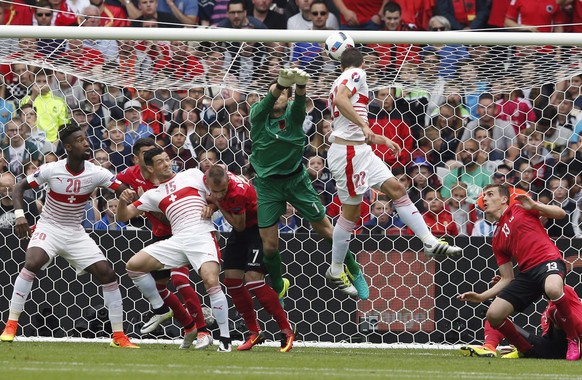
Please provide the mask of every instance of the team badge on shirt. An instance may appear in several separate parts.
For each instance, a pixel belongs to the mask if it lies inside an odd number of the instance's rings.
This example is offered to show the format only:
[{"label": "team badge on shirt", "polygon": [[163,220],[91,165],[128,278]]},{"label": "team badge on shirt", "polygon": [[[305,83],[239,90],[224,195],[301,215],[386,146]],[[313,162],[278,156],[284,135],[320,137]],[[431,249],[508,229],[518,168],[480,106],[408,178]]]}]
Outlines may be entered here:
[{"label": "team badge on shirt", "polygon": [[359,83],[360,77],[360,76],[358,72],[354,72],[353,74],[352,72],[352,80],[357,83],[358,81]]}]

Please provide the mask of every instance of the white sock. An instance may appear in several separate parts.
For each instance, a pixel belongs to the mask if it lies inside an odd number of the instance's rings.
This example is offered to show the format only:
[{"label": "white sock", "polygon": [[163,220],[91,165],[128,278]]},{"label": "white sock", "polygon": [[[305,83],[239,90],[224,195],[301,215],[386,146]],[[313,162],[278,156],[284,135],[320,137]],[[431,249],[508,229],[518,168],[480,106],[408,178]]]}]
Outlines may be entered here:
[{"label": "white sock", "polygon": [[25,303],[30,293],[33,283],[35,277],[36,277],[35,273],[23,268],[16,279],[14,284],[14,288],[10,303],[9,310],[9,320],[18,320],[21,313],[23,312]]},{"label": "white sock", "polygon": [[425,243],[431,245],[436,244],[438,240],[430,231],[420,212],[412,202],[407,194],[393,202],[395,208],[400,218],[415,234],[418,237]]},{"label": "white sock", "polygon": [[332,260],[331,262],[330,271],[333,276],[338,277],[343,271],[345,258],[348,251],[352,233],[354,228],[355,222],[352,222],[344,218],[341,214],[333,231],[332,250]]},{"label": "white sock", "polygon": [[230,338],[230,333],[228,323],[228,305],[226,297],[221,287],[219,286],[208,288],[207,293],[209,296],[213,314],[219,327],[221,337]]},{"label": "white sock", "polygon": [[141,292],[145,298],[149,301],[153,309],[158,309],[164,306],[163,301],[156,287],[155,281],[153,277],[150,273],[138,272],[127,270],[128,275],[132,280],[136,286]]},{"label": "white sock", "polygon": [[123,313],[122,298],[117,281],[102,285],[104,304],[107,309],[113,332],[123,332]]}]

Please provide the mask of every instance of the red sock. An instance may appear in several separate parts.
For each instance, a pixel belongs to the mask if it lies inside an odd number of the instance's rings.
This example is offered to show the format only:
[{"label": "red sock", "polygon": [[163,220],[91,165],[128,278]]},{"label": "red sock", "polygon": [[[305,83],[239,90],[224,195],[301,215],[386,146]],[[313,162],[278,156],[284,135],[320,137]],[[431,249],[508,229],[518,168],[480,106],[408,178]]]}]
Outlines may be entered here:
[{"label": "red sock", "polygon": [[254,307],[253,299],[247,289],[243,284],[243,279],[225,278],[224,283],[236,309],[242,316],[249,331],[257,333],[260,331]]},{"label": "red sock", "polygon": [[200,300],[198,295],[190,283],[189,274],[189,269],[185,267],[172,269],[171,274],[171,280],[174,287],[179,292],[183,299],[187,309],[191,315],[195,318],[197,329],[204,328],[206,324],[201,305]]},{"label": "red sock", "polygon": [[285,330],[292,330],[286,314],[280,302],[277,294],[271,287],[267,286],[263,278],[263,280],[246,283],[246,288],[254,294],[268,313],[272,315],[282,331]]},{"label": "red sock", "polygon": [[192,317],[186,310],[176,295],[167,289],[166,285],[160,284],[156,284],[156,287],[166,306],[167,306],[174,312],[174,316],[180,323],[184,327],[191,325],[194,321]]},{"label": "red sock", "polygon": [[512,344],[517,348],[519,352],[525,353],[531,350],[533,347],[517,330],[514,325],[510,320],[506,318],[498,327],[492,326],[495,329],[502,333],[510,344]]},{"label": "red sock", "polygon": [[558,317],[559,321],[557,321],[562,329],[566,333],[567,337],[573,339],[578,337],[577,328],[574,319],[571,314],[571,307],[566,296],[566,293],[562,293],[564,294],[557,300],[551,302],[555,305],[559,315]]},{"label": "red sock", "polygon": [[485,320],[484,329],[484,345],[493,350],[496,350],[497,347],[504,338],[503,334],[498,330],[493,328],[490,324],[488,320]]}]

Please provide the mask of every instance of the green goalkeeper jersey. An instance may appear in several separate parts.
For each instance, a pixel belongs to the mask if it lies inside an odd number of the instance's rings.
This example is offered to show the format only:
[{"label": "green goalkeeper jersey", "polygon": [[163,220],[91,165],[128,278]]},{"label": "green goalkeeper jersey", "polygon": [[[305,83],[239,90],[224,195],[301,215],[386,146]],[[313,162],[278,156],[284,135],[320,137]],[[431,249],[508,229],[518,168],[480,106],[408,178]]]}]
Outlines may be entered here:
[{"label": "green goalkeeper jersey", "polygon": [[252,149],[250,161],[259,178],[265,178],[272,175],[284,175],[292,173],[302,163],[306,136],[302,126],[306,115],[306,96],[295,96],[295,101],[289,102],[283,117],[271,119],[270,114],[277,99],[269,92],[265,98],[251,107],[250,114]]}]

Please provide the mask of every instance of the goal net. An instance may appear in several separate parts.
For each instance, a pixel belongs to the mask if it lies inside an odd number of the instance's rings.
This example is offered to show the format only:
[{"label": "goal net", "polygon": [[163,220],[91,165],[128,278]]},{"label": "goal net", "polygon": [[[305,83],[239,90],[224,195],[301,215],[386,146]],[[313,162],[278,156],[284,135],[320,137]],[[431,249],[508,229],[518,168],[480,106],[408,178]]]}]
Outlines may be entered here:
[{"label": "goal net", "polygon": [[[308,223],[290,206],[279,222],[284,273],[292,282],[284,307],[297,328],[299,340],[323,342],[426,343],[462,344],[480,341],[487,304],[467,305],[454,297],[467,290],[485,291],[497,268],[489,240],[494,227],[479,208],[477,196],[486,184],[507,182],[528,192],[537,200],[559,204],[568,211],[568,219],[546,226],[574,268],[578,266],[580,223],[578,201],[582,184],[579,143],[582,75],[580,49],[573,37],[508,33],[350,32],[364,56],[370,95],[369,120],[373,130],[401,144],[402,153],[397,157],[379,147],[374,148],[408,190],[434,233],[464,248],[463,257],[440,259],[426,257],[418,239],[403,225],[386,195],[368,191],[351,246],[370,286],[369,300],[351,300],[328,286],[323,276],[330,261],[330,245],[313,233]],[[49,130],[70,119],[86,128],[93,150],[93,161],[117,173],[131,165],[131,143],[144,131],[168,152],[176,171],[222,162],[234,173],[253,179],[248,163],[252,145],[248,118],[250,107],[262,98],[282,67],[300,67],[310,74],[307,112],[303,126],[306,136],[305,164],[330,218],[337,219],[340,208],[334,181],[325,164],[331,126],[328,93],[341,68],[323,50],[323,43],[331,31],[260,31],[193,28],[174,30],[151,28],[0,27],[0,123],[2,138],[2,172],[12,173],[17,180],[64,153]],[[57,260],[36,282],[20,322],[23,336],[94,338],[108,335],[109,328],[100,292],[87,276],[77,277],[63,260]],[[104,191],[92,196],[84,224],[112,262],[122,282],[127,333],[136,338],[150,308],[125,274],[125,262],[152,237],[145,222],[121,226],[110,221],[116,201]],[[18,241],[12,230],[14,217],[10,207],[11,185],[2,181],[0,312],[5,322],[14,281],[24,262],[25,241]],[[539,332],[543,299],[513,319],[529,331]],[[181,326],[170,323],[147,337],[160,339],[179,338]],[[232,304],[229,315],[235,340],[248,331]],[[277,340],[277,325],[259,308],[259,318],[270,339]],[[43,203],[43,190],[27,193],[29,211]],[[191,279],[205,305],[210,304],[197,275],[191,272]],[[580,271],[569,272],[566,283],[576,288],[581,281]],[[213,219],[224,237],[230,227],[219,215]],[[52,107],[36,106],[41,97]]]}]

